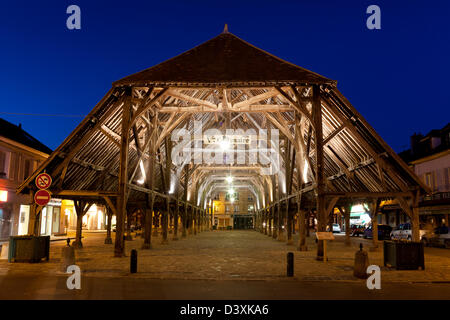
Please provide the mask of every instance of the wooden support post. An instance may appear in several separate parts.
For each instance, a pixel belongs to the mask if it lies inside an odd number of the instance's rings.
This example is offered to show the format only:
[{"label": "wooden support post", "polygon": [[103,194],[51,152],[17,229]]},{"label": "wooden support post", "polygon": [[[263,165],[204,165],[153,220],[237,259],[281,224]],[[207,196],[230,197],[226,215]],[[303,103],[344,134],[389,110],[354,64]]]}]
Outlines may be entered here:
[{"label": "wooden support post", "polygon": [[268,236],[271,237],[273,232],[273,222],[274,210],[274,206],[273,206],[268,210],[270,210],[268,214],[268,220],[269,224],[268,229]]},{"label": "wooden support post", "polygon": [[193,210],[194,210],[192,205],[188,205],[190,206],[189,210],[188,219],[188,234],[191,235],[193,234]]},{"label": "wooden support post", "polygon": [[161,215],[159,211],[154,211],[153,220],[154,229],[152,233],[153,238],[154,237],[158,237],[158,229],[160,225],[159,220],[160,222],[160,217]]},{"label": "wooden support post", "polygon": [[84,201],[80,200],[76,200],[75,202],[74,200],[74,205],[77,217],[76,238],[74,242],[71,244],[76,248],[81,248],[83,247],[82,242],[82,219],[83,217],[87,212],[93,203],[88,203]]},{"label": "wooden support post", "polygon": [[186,233],[187,226],[188,208],[188,206],[186,202],[184,204],[184,209],[182,219],[182,238],[186,238],[187,236],[187,231]]},{"label": "wooden support post", "polygon": [[170,199],[168,198],[166,198],[167,210],[162,212],[162,219],[161,223],[162,227],[162,239],[161,244],[168,244],[168,228],[170,212]]},{"label": "wooden support post", "polygon": [[287,225],[287,235],[286,239],[287,245],[289,245],[293,244],[292,233],[292,224],[293,218],[291,213],[289,209],[290,201],[288,198],[286,201],[286,207]]},{"label": "wooden support post", "polygon": [[[322,111],[320,93],[320,87],[317,85],[313,85],[313,104],[312,108],[313,124],[315,131],[315,145],[316,161],[315,165],[316,181],[317,186],[316,189],[317,193],[316,206],[318,222],[318,232],[326,232],[326,227],[327,219],[325,203],[325,194],[324,196],[325,188],[324,163],[323,142],[322,119]],[[324,247],[323,240],[319,240],[317,248],[317,259],[322,261],[324,252],[323,251]]]},{"label": "wooden support post", "polygon": [[112,218],[113,213],[111,209],[106,206],[107,224],[107,234],[105,239],[104,244],[112,244],[111,230]]},{"label": "wooden support post", "polygon": [[268,235],[268,209],[266,208],[263,209],[264,223],[264,235]]},{"label": "wooden support post", "polygon": [[347,206],[343,209],[342,210],[339,206],[339,210],[340,210],[342,215],[344,215],[345,221],[345,242],[344,240],[345,246],[351,246],[350,233],[351,232],[350,219],[351,208],[352,206],[350,202],[349,204],[345,205]]},{"label": "wooden support post", "polygon": [[197,217],[198,212],[196,207],[193,207],[193,217],[192,222],[193,230],[193,234],[196,235],[197,233],[198,218]]},{"label": "wooden support post", "polygon": [[412,239],[413,242],[420,242],[420,230],[419,209],[419,192],[413,192],[412,197],[412,207],[411,212],[412,214],[411,219]]},{"label": "wooden support post", "polygon": [[127,211],[126,222],[126,234],[125,239],[126,241],[130,241],[132,240],[131,229],[131,221],[133,213],[133,211],[129,210]]},{"label": "wooden support post", "polygon": [[118,191],[116,215],[116,233],[114,253],[114,257],[123,257],[125,254],[125,245],[123,237],[124,233],[124,226],[126,211],[128,188],[128,168],[129,134],[131,115],[131,109],[132,87],[125,88],[126,89],[122,115],[120,149],[119,175],[118,180]]},{"label": "wooden support post", "polygon": [[299,237],[298,248],[297,246],[298,251],[307,251],[306,238],[306,224],[305,211],[299,208],[298,211],[298,223],[299,233]]},{"label": "wooden support post", "polygon": [[174,226],[173,239],[171,240],[178,240],[178,229],[179,211],[179,201],[177,196],[176,202],[176,206],[174,214]]},{"label": "wooden support post", "polygon": [[145,210],[145,215],[144,236],[144,242],[142,246],[142,249],[150,249],[152,248],[151,241],[152,228],[153,220],[153,213],[154,195],[153,193],[148,196],[148,201],[149,199],[147,206]]},{"label": "wooden support post", "polygon": [[273,239],[277,239],[277,235],[279,231],[281,228],[281,224],[279,216],[279,214],[276,214],[275,211],[275,207],[276,206],[272,207],[273,225],[272,233],[272,237]]},{"label": "wooden support post", "polygon": [[371,219],[372,223],[372,234],[373,244],[373,248],[378,248],[378,240],[379,242],[378,235],[378,215],[379,205],[380,201],[378,199],[374,199],[372,205]]}]

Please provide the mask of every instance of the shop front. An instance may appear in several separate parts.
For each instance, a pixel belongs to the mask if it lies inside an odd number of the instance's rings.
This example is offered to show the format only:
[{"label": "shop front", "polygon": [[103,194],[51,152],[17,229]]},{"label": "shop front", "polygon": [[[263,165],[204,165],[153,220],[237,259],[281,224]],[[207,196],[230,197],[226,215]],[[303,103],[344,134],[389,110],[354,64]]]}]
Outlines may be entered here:
[{"label": "shop front", "polygon": [[46,206],[42,208],[40,216],[40,235],[60,235],[64,234],[64,230],[61,230],[61,208],[62,200],[53,198]]},{"label": "shop front", "polygon": [[[87,213],[83,216],[82,221],[82,226],[84,230],[106,230],[106,222],[107,218],[105,212],[105,208],[102,206],[98,206],[94,203],[89,209]],[[77,217],[75,209],[72,200],[63,200],[63,206],[62,206],[65,218],[65,222],[66,230],[72,231],[76,230],[77,221]]]}]

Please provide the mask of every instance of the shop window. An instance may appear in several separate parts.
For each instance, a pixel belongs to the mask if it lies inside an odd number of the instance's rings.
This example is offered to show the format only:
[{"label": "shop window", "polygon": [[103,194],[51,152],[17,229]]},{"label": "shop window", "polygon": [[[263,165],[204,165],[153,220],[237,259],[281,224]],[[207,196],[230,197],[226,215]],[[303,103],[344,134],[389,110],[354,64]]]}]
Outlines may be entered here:
[{"label": "shop window", "polygon": [[28,232],[29,216],[30,210],[30,206],[28,205],[21,205],[20,208],[19,224],[18,229],[18,235],[26,235]]},{"label": "shop window", "polygon": [[226,212],[229,212],[230,211],[230,207],[231,206],[227,205],[226,205],[225,209],[226,207]]},{"label": "shop window", "polygon": [[239,205],[235,205],[237,206],[234,206],[234,210],[235,214],[237,212],[239,212]]}]

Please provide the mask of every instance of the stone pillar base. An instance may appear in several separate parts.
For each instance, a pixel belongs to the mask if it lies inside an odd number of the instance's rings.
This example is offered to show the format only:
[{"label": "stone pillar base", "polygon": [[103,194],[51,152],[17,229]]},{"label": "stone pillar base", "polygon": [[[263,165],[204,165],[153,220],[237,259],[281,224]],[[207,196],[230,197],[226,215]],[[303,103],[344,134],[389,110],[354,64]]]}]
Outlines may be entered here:
[{"label": "stone pillar base", "polygon": [[108,237],[110,238],[106,238],[104,242],[104,244],[112,244],[112,238]]}]

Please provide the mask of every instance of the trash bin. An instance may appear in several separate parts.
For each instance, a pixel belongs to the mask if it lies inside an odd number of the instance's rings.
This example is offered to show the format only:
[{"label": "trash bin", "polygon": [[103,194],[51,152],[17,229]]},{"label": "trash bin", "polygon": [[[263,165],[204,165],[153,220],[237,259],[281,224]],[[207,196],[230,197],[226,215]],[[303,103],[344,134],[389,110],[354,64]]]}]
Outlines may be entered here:
[{"label": "trash bin", "polygon": [[50,236],[11,236],[9,241],[9,245],[8,262],[40,262],[42,258],[46,258],[48,262],[49,258]]},{"label": "trash bin", "polygon": [[384,257],[384,266],[394,267],[398,270],[416,270],[420,267],[423,271],[425,269],[424,260],[424,250],[423,243],[419,242],[391,241],[384,241],[383,249]]}]

